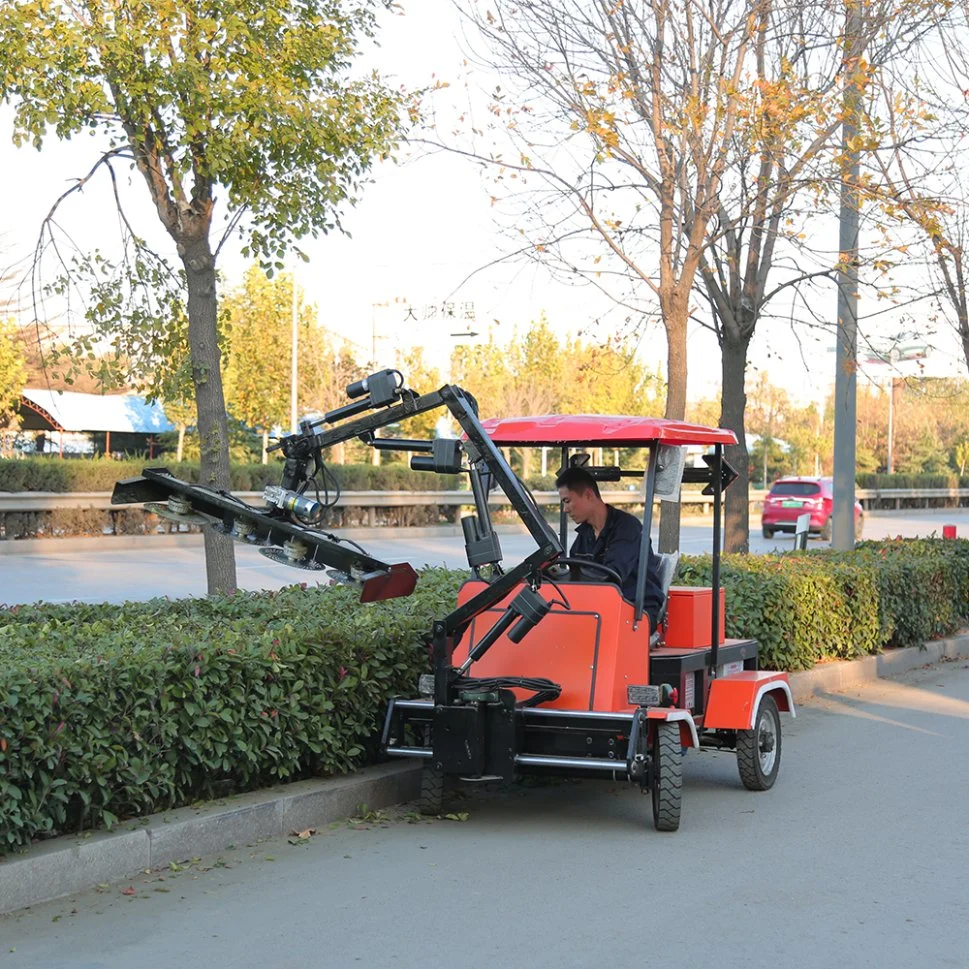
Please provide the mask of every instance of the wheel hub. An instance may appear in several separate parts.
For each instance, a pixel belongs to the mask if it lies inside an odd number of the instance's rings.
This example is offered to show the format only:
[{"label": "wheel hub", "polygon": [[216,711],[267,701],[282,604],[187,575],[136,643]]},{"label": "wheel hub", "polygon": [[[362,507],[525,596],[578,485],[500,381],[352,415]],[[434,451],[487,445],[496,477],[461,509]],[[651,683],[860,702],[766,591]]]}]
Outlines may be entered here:
[{"label": "wheel hub", "polygon": [[773,719],[765,713],[759,717],[757,740],[758,751],[761,771],[767,776],[773,771],[776,756],[777,738]]}]

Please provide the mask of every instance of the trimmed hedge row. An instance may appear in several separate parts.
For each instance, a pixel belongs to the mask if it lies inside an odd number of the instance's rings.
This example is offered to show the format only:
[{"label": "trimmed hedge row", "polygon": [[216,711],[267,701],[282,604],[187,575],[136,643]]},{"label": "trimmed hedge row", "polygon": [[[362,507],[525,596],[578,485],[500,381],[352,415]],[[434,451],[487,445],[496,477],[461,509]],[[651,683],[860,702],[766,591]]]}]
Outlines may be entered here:
[{"label": "trimmed hedge row", "polygon": [[[68,460],[42,457],[0,460],[0,492],[40,491],[45,492],[110,492],[119,479],[136,476],[147,466],[166,466],[179,477],[195,483],[199,476],[198,462],[175,463],[171,456],[163,456],[152,461],[147,459],[122,461],[103,458]],[[398,462],[374,466],[370,464],[326,465],[334,474],[344,490],[420,491],[453,490],[461,486],[462,476],[432,474],[412,471],[407,464]],[[231,489],[235,491],[260,491],[270,484],[278,484],[282,469],[281,462],[275,461],[268,464],[233,465]]]},{"label": "trimmed hedge row", "polygon": [[[86,492],[111,491],[117,479],[138,475],[145,466],[166,466],[185,480],[197,481],[199,470],[197,462],[176,463],[170,454],[155,459],[119,460],[100,458],[62,460],[54,457],[35,457],[20,459],[0,459],[0,492],[36,491],[63,492]],[[411,471],[405,462],[397,462],[376,466],[365,464],[328,465],[345,490],[450,490],[460,487],[462,476],[444,476]],[[856,478],[857,487],[864,489],[885,488],[969,488],[969,476],[961,477],[955,474],[893,474],[859,473]],[[232,466],[232,490],[243,491],[262,490],[267,484],[278,484],[282,464],[275,460],[267,464],[240,464]],[[554,490],[554,475],[533,474],[527,481],[531,489]]]},{"label": "trimmed hedge row", "polygon": [[[423,639],[433,620],[449,611],[464,573],[428,569],[411,598],[359,607],[352,589],[305,590],[295,586],[277,593],[239,594],[219,599],[158,600],[121,606],[85,604],[25,606],[0,611],[0,693],[5,705],[0,727],[0,855],[46,837],[282,781],[347,770],[376,756],[376,735],[388,695],[411,691],[428,658]],[[969,541],[902,540],[863,544],[854,552],[819,551],[777,556],[724,557],[728,636],[758,638],[763,667],[793,670],[807,668],[824,659],[851,658],[891,645],[910,646],[953,632],[969,619]],[[710,557],[683,557],[676,584],[709,585]]]},{"label": "trimmed hedge row", "polygon": [[216,600],[153,601],[116,607],[84,605],[25,607],[0,612],[0,692],[5,706],[0,728],[0,854],[29,844],[32,839],[99,825],[208,798],[320,773],[339,773],[375,756],[374,740],[387,696],[413,689],[428,660],[422,637],[434,619],[450,610],[460,576],[440,570],[424,572],[414,597],[354,608],[355,592],[341,588],[306,591],[296,587],[272,594],[240,594]]},{"label": "trimmed hedge row", "polygon": [[943,488],[969,488],[969,476],[960,476],[954,473],[936,474],[921,474],[859,472],[856,476],[857,487],[864,489],[920,489]]},{"label": "trimmed hedge row", "polygon": [[[760,644],[760,663],[765,668],[795,670],[808,669],[824,659],[851,659],[885,648],[915,646],[950,633],[969,621],[969,540],[901,539],[878,542],[862,542],[851,552],[838,552],[828,549],[768,556],[723,556],[720,577],[726,594],[726,630],[728,637],[757,639]],[[681,558],[675,584],[709,586],[711,579],[711,556]]]}]

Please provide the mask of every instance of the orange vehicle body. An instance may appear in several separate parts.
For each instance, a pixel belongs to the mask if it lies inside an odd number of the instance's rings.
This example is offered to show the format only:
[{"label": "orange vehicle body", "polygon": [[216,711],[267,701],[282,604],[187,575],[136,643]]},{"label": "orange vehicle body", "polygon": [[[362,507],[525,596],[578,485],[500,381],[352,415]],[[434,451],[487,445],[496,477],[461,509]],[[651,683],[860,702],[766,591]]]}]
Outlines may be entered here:
[{"label": "orange vehicle body", "polygon": [[743,670],[714,681],[709,692],[707,708],[704,717],[704,727],[710,729],[746,730],[751,728],[758,704],[762,696],[769,693],[773,696],[781,712],[789,712],[794,716],[795,712],[787,674],[783,672],[754,670]]},{"label": "orange vehicle body", "polygon": [[[627,701],[627,686],[648,683],[649,622],[645,616],[635,629],[633,604],[623,599],[616,584],[584,582],[560,585],[573,608],[569,611],[555,609],[517,645],[503,635],[471,669],[476,677],[504,676],[542,677],[551,669],[562,689],[558,698],[542,705],[553,708],[610,712],[633,712],[637,707]],[[513,593],[473,623],[454,652],[454,663],[459,666],[467,657],[468,651],[494,623],[513,597]],[[486,586],[482,581],[468,581],[459,589],[458,602],[459,607]],[[548,601],[559,599],[559,593],[550,583],[544,583],[538,592]]]},{"label": "orange vehicle body", "polygon": [[[554,700],[543,703],[545,707],[577,711],[632,713],[639,707],[628,699],[627,688],[650,683],[650,628],[646,616],[637,626],[633,607],[612,583],[580,582],[542,585],[539,592],[548,601],[560,600],[562,592],[567,596],[571,610],[555,609],[517,645],[504,634],[472,668],[474,677],[541,677],[553,668],[562,693]],[[697,703],[702,712],[694,716],[690,710],[673,707],[650,707],[647,716],[649,720],[679,721],[682,746],[699,746],[697,729],[751,729],[760,698],[770,691],[781,710],[795,714],[786,673],[740,669],[722,674],[710,681],[707,695]],[[676,652],[707,651],[710,645],[710,613],[706,612],[704,632],[702,611],[709,608],[711,589],[701,588],[681,589],[682,606],[667,619],[667,639],[692,641],[692,645],[676,647]],[[459,666],[467,657],[469,651],[490,628],[514,596],[514,592],[472,624],[454,651],[453,662]],[[486,585],[473,579],[459,589],[458,606],[464,605]],[[686,624],[680,635],[675,634],[677,620]],[[675,650],[667,643],[659,652],[668,655]],[[721,636],[721,644],[735,643]],[[515,690],[521,699],[527,691]]]}]

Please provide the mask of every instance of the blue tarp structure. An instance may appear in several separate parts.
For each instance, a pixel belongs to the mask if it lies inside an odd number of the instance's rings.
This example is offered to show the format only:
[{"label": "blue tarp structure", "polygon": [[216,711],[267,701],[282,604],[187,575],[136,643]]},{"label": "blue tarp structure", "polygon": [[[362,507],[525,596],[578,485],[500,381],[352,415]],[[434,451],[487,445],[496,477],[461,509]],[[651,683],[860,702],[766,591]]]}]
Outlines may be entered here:
[{"label": "blue tarp structure", "polygon": [[175,430],[174,426],[166,417],[161,403],[148,404],[143,397],[131,394],[105,395],[53,391],[42,389],[26,389],[22,392],[20,405],[21,425],[24,430],[40,431],[129,433],[152,435]]}]

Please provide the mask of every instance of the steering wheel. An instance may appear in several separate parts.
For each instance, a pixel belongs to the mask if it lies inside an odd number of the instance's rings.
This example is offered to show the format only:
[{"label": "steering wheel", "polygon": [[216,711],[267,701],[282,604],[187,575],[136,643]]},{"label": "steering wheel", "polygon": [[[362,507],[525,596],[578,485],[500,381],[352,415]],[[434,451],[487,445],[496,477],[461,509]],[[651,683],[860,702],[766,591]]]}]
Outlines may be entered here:
[{"label": "steering wheel", "polygon": [[582,558],[578,558],[562,557],[544,568],[543,571],[560,565],[573,566],[584,568],[588,568],[597,570],[604,575],[613,580],[621,587],[623,583],[621,575],[612,567],[590,560]]}]

